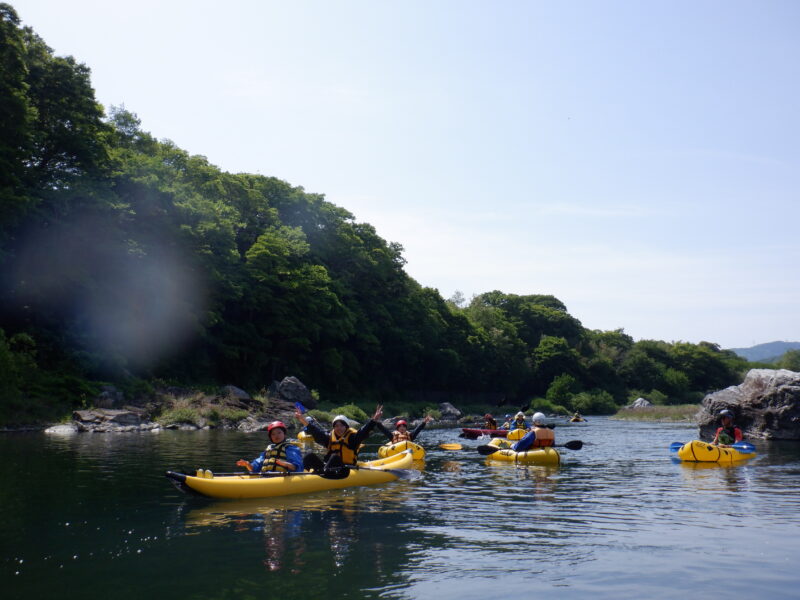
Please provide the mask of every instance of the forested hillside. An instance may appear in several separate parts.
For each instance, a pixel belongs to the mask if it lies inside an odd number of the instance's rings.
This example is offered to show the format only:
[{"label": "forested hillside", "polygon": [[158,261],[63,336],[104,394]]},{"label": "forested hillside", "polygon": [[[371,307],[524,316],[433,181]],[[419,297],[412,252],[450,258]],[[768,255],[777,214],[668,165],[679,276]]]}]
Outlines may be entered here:
[{"label": "forested hillside", "polygon": [[436,290],[422,287],[405,273],[401,245],[387,243],[369,224],[357,222],[347,210],[274,177],[228,173],[143,130],[134,112],[100,106],[95,99],[88,68],[69,57],[57,57],[31,29],[23,28],[13,8],[3,3],[0,7],[0,393],[4,421],[34,418],[45,408],[64,410],[89,402],[99,382],[113,382],[134,395],[155,380],[188,387],[231,383],[255,391],[291,373],[327,398],[364,400],[395,398],[412,401],[428,394],[526,404],[535,396],[570,409],[608,411],[639,394],[661,403],[695,401],[706,391],[738,383],[747,361],[711,343],[636,342],[622,331],[587,331],[557,298],[539,292],[523,296],[490,291],[465,302],[445,301]]}]

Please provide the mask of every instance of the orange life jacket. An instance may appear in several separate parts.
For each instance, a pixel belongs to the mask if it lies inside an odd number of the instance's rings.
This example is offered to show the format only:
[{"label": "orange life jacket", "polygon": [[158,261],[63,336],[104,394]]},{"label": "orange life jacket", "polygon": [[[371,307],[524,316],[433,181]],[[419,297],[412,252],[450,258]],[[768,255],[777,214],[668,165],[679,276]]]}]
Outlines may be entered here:
[{"label": "orange life jacket", "polygon": [[335,431],[331,431],[330,438],[328,445],[328,454],[326,458],[328,458],[333,454],[337,454],[341,455],[342,461],[345,465],[355,465],[357,461],[357,451],[352,450],[348,445],[351,435],[356,433],[355,429],[349,428],[341,438],[337,437]]},{"label": "orange life jacket", "polygon": [[411,433],[407,430],[403,433],[396,429],[392,434],[392,443],[397,443],[403,441],[412,441]]},{"label": "orange life jacket", "polygon": [[545,427],[538,427],[534,426],[533,430],[536,437],[533,443],[532,447],[549,447],[554,445],[555,439],[555,434],[553,430]]}]

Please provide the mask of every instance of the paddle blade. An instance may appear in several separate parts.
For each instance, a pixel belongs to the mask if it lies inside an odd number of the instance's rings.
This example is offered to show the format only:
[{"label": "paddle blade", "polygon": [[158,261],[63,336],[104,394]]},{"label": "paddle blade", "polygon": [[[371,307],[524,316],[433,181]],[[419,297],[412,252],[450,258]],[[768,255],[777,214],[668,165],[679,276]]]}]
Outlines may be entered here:
[{"label": "paddle blade", "polygon": [[446,450],[460,450],[464,447],[460,444],[456,443],[444,443],[439,445],[440,448]]},{"label": "paddle blade", "polygon": [[579,450],[583,447],[583,442],[579,440],[572,440],[574,441],[565,442],[564,447],[571,450]]},{"label": "paddle blade", "polygon": [[671,444],[669,448],[671,452],[676,452],[685,444],[681,442],[675,442]]},{"label": "paddle blade", "polygon": [[732,447],[741,453],[751,453],[755,452],[755,446],[747,442],[738,442],[734,444],[733,443]]},{"label": "paddle blade", "polygon": [[482,445],[477,447],[477,451],[482,455],[487,456],[485,455],[490,455],[502,449],[492,445]]}]

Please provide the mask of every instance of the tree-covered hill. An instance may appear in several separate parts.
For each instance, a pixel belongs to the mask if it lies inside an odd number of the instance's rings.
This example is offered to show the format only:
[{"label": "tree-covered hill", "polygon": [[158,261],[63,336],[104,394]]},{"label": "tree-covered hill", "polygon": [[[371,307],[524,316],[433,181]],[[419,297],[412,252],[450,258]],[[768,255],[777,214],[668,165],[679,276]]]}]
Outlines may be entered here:
[{"label": "tree-covered hill", "polygon": [[358,223],[347,210],[272,176],[225,173],[206,160],[143,131],[135,114],[121,109],[104,110],[95,99],[88,68],[69,57],[58,57],[30,28],[23,28],[13,7],[0,3],[0,400],[5,421],[36,415],[39,408],[56,406],[63,410],[88,402],[100,381],[114,382],[128,390],[154,380],[197,386],[230,383],[257,390],[290,373],[329,398],[414,400],[432,392],[450,397],[501,399],[518,406],[538,397],[540,404],[589,411],[610,411],[633,395],[646,395],[662,403],[695,401],[706,391],[737,383],[748,362],[715,345],[633,340],[622,331],[587,331],[557,298],[544,294],[516,295],[491,290],[467,302],[445,301],[435,289],[422,287],[405,273],[401,246],[384,241],[370,224]]}]

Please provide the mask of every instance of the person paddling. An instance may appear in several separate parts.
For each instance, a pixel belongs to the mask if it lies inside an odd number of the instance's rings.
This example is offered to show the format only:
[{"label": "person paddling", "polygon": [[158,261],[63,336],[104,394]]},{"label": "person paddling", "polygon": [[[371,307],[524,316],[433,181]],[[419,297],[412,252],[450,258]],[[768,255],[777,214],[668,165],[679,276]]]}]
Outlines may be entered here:
[{"label": "person paddling", "polygon": [[395,430],[391,432],[380,422],[377,423],[377,428],[385,435],[386,435],[392,444],[404,441],[414,441],[424,428],[426,424],[434,418],[428,415],[417,426],[413,431],[409,432],[407,421],[403,419],[398,420],[395,424]]},{"label": "person paddling", "polygon": [[249,471],[255,473],[278,472],[299,472],[303,471],[302,457],[299,449],[286,440],[287,429],[284,423],[280,421],[274,421],[267,426],[267,433],[271,442],[259,456],[252,461],[241,459],[235,465],[245,467]]},{"label": "person paddling", "polygon": [[743,441],[743,436],[741,431],[733,422],[733,413],[727,409],[722,409],[719,414],[721,421],[721,426],[717,430],[714,438],[712,444],[724,447],[728,447],[735,443]]},{"label": "person paddling", "polygon": [[510,430],[522,429],[527,430],[528,426],[525,420],[525,416],[523,412],[519,411],[515,416],[513,421],[510,425]]},{"label": "person paddling", "polygon": [[536,412],[532,417],[533,425],[532,430],[510,447],[515,451],[520,452],[526,451],[532,448],[549,447],[555,445],[555,435],[554,431],[546,426],[545,422],[546,416],[540,412]]},{"label": "person paddling", "polygon": [[345,478],[349,473],[349,467],[357,464],[359,446],[369,436],[382,414],[382,406],[379,405],[371,419],[357,431],[350,426],[344,414],[335,416],[332,423],[332,429],[330,433],[324,431],[318,424],[296,409],[295,417],[307,427],[307,432],[311,434],[316,442],[327,449],[327,453],[322,460],[313,451],[303,456],[303,465],[305,469],[318,473],[323,473],[332,478]]},{"label": "person paddling", "polygon": [[512,417],[509,413],[505,415],[505,420],[500,429],[509,430],[511,429],[511,421]]},{"label": "person paddling", "polygon": [[485,423],[485,428],[492,430],[498,430],[497,422],[491,414],[487,413],[484,417]]}]

